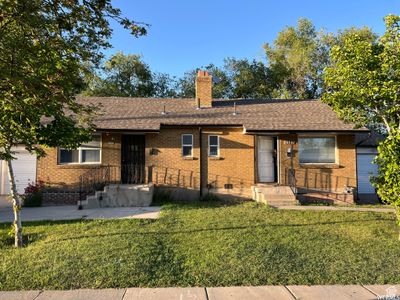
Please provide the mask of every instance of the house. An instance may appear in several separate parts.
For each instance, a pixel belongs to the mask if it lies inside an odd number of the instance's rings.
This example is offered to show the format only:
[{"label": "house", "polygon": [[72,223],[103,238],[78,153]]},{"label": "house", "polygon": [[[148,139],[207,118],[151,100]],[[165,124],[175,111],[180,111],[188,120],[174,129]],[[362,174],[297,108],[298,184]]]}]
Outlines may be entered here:
[{"label": "house", "polygon": [[[238,99],[212,99],[212,78],[207,72],[199,71],[196,80],[196,99],[157,99],[106,97],[79,97],[78,102],[97,105],[103,114],[96,119],[97,132],[92,141],[75,150],[59,149],[46,149],[47,156],[37,162],[37,178],[64,191],[71,187],[77,187],[86,182],[94,183],[95,178],[107,178],[107,182],[122,184],[145,184],[151,181],[156,187],[168,189],[177,198],[193,199],[208,192],[258,199],[262,201],[292,199],[294,193],[303,195],[303,200],[317,197],[345,203],[354,201],[353,194],[357,187],[356,151],[355,134],[369,131],[365,128],[355,129],[353,124],[346,124],[325,104],[317,100],[276,99],[272,100]],[[49,201],[74,202],[77,196],[62,192]]]}]

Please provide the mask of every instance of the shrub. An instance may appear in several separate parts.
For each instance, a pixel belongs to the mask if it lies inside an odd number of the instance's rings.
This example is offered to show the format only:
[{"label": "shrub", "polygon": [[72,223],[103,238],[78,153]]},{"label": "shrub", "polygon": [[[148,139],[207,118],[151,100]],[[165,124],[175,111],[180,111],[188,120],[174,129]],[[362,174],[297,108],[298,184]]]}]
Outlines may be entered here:
[{"label": "shrub", "polygon": [[29,183],[27,187],[25,188],[25,192],[22,196],[23,200],[23,206],[26,207],[38,207],[42,205],[42,198],[43,200],[42,194],[44,187],[44,186],[43,182],[39,181],[35,183]]}]

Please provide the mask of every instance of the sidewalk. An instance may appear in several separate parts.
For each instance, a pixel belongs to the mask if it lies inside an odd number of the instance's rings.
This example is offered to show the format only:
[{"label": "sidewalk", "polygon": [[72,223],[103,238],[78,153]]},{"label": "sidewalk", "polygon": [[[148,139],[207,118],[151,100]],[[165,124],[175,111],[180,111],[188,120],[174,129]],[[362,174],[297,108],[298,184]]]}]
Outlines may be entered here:
[{"label": "sidewalk", "polygon": [[332,211],[351,211],[372,212],[382,212],[391,213],[395,212],[394,208],[385,208],[363,207],[358,207],[338,206],[306,205],[300,206],[302,205],[278,205],[273,207],[278,209],[295,210],[304,210],[325,211],[323,210]]},{"label": "sidewalk", "polygon": [[181,288],[139,288],[117,289],[102,289],[94,290],[86,289],[63,291],[22,291],[0,292],[0,299],[5,300],[18,300],[22,299],[29,300],[42,300],[46,299],[63,300],[90,300],[94,299],[99,300],[113,299],[120,300],[229,300],[281,300],[294,300],[298,299],[307,300],[337,300],[354,299],[361,300],[384,299],[390,300],[400,299],[400,285],[326,285],[324,286],[268,286],[246,287]]},{"label": "sidewalk", "polygon": [[[24,207],[21,211],[21,217],[24,222],[28,221],[59,220],[93,219],[118,219],[127,218],[154,219],[159,217],[161,207],[154,206],[146,207],[116,207],[106,208],[88,209],[78,210],[76,206],[50,206],[46,207]],[[0,207],[0,223],[11,222],[13,221],[13,212],[11,206]]]}]

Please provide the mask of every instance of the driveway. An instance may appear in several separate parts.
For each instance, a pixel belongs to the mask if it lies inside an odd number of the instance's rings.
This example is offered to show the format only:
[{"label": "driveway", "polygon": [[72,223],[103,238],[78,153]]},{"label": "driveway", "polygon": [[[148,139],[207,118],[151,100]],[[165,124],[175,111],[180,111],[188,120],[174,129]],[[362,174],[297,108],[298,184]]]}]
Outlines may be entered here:
[{"label": "driveway", "polygon": [[0,195],[0,209],[7,207],[11,207],[11,203],[8,199],[7,201],[7,196],[3,195]]},{"label": "driveway", "polygon": [[[161,207],[152,206],[150,207],[122,207],[102,208],[78,210],[76,206],[50,206],[46,207],[23,208],[21,212],[21,217],[23,221],[37,221],[50,220],[54,221],[59,220],[90,219],[128,219],[132,218],[139,219],[154,219],[159,217]],[[13,222],[13,214],[11,205],[6,202],[3,202],[3,206],[0,206],[0,223]]]}]

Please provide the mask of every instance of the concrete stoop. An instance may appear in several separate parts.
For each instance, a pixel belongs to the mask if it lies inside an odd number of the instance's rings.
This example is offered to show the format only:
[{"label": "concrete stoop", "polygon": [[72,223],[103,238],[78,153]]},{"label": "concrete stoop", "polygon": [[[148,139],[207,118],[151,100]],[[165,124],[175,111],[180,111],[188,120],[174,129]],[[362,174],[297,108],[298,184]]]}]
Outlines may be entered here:
[{"label": "concrete stoop", "polygon": [[87,196],[86,201],[82,201],[83,208],[117,207],[142,207],[151,205],[154,191],[154,187],[153,184],[112,184],[105,187],[103,191],[98,191],[93,195]]},{"label": "concrete stoop", "polygon": [[292,190],[289,186],[253,186],[252,188],[253,196],[253,200],[272,206],[298,205],[298,202],[295,195]]}]

